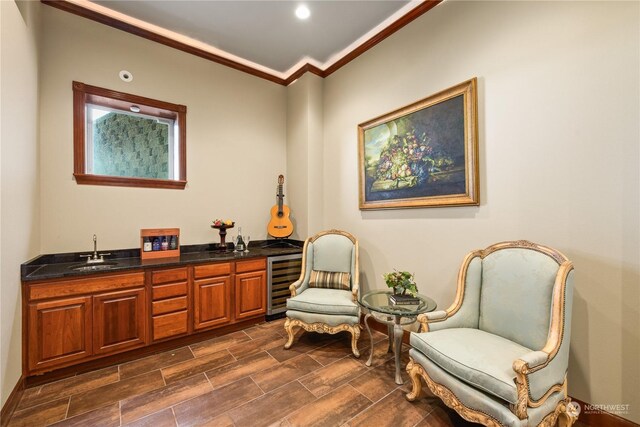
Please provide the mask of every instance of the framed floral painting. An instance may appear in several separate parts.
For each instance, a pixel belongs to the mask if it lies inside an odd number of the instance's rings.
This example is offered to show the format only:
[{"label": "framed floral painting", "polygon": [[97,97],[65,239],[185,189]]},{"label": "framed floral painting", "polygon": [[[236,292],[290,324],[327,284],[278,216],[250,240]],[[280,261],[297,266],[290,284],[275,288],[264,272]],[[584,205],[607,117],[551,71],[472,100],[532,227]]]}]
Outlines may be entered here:
[{"label": "framed floral painting", "polygon": [[477,79],[473,78],[415,103],[358,125],[359,163],[359,204],[361,210],[378,209],[479,205],[477,102]]}]

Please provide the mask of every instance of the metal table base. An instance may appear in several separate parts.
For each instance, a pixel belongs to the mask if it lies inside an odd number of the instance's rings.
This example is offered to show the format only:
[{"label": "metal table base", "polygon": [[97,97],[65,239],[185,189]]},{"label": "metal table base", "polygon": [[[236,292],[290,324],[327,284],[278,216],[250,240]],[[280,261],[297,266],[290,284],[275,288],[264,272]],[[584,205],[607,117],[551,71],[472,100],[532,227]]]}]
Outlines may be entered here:
[{"label": "metal table base", "polygon": [[393,350],[395,358],[395,381],[397,385],[402,385],[400,357],[404,332],[403,326],[409,325],[415,323],[419,314],[426,312],[432,311],[438,306],[432,299],[423,295],[415,295],[419,302],[415,304],[404,304],[396,305],[390,301],[391,291],[387,290],[375,290],[362,295],[358,300],[359,304],[366,312],[364,322],[370,338],[371,344],[371,353],[366,365],[371,366],[373,359],[374,344],[373,337],[369,324],[369,318],[373,317],[375,320],[387,325],[387,330],[389,343],[388,352]]},{"label": "metal table base", "polygon": [[[368,323],[369,318],[372,317],[376,320],[387,325],[388,343],[388,352],[394,351],[395,363],[395,380],[396,384],[401,385],[404,383],[401,377],[401,369],[400,356],[404,331],[402,325],[410,324],[415,322],[415,317],[410,318],[399,315],[373,315],[370,311],[365,315],[364,322],[365,326],[369,334],[371,345],[370,355],[368,361],[366,362],[366,366],[371,366],[373,360],[374,342],[370,327]],[[411,321],[402,323],[403,318]]]}]

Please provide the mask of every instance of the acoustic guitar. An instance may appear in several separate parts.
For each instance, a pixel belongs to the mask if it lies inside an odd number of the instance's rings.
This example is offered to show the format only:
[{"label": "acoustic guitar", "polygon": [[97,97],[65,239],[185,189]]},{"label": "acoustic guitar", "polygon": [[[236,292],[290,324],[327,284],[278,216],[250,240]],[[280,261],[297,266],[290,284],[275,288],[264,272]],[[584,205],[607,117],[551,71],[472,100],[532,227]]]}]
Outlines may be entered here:
[{"label": "acoustic guitar", "polygon": [[283,203],[284,196],[283,192],[284,176],[279,174],[278,180],[277,200],[277,204],[271,208],[271,219],[268,225],[268,234],[275,238],[285,238],[289,236],[293,233],[293,224],[289,218],[290,212],[290,208]]}]

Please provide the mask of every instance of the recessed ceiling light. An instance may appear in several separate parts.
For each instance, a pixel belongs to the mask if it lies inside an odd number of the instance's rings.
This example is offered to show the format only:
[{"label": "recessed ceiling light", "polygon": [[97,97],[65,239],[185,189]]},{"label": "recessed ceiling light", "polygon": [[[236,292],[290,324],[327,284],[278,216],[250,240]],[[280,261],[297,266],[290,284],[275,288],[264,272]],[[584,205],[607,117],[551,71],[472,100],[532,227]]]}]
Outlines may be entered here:
[{"label": "recessed ceiling light", "polygon": [[310,17],[310,12],[309,8],[305,5],[300,5],[296,8],[295,13],[296,15],[299,19],[304,20]]},{"label": "recessed ceiling light", "polygon": [[133,79],[133,74],[126,70],[122,70],[119,72],[119,76],[121,79],[122,80],[126,82],[131,82]]}]

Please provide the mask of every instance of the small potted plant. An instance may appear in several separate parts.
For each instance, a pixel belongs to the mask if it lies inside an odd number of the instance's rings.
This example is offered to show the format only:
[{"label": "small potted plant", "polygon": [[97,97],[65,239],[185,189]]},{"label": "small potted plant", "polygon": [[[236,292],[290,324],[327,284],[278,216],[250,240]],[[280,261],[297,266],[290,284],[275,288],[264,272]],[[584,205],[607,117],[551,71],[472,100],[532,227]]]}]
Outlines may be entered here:
[{"label": "small potted plant", "polygon": [[395,270],[391,272],[382,275],[388,287],[393,289],[395,295],[416,297],[418,293],[417,285],[414,279],[414,275],[406,271],[399,271]]}]

